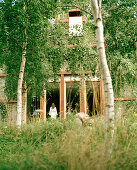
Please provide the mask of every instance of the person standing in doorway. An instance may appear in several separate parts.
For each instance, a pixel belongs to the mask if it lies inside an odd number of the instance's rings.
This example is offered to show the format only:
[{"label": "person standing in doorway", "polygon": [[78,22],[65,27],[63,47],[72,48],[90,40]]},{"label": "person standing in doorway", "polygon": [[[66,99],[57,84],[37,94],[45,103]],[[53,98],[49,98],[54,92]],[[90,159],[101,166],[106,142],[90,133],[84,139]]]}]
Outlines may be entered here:
[{"label": "person standing in doorway", "polygon": [[53,102],[50,108],[49,115],[50,115],[52,119],[56,119],[57,115],[57,110],[54,103]]}]

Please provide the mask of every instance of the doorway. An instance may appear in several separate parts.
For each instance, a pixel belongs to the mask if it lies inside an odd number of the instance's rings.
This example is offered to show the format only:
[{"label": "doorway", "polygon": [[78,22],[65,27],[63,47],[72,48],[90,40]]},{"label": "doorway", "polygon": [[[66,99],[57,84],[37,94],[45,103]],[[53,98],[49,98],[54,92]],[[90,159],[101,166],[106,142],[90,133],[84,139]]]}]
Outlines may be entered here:
[{"label": "doorway", "polygon": [[53,103],[54,103],[57,109],[58,117],[59,115],[59,83],[49,83],[49,84],[46,90],[46,108],[47,118],[48,116],[48,115],[50,108],[52,104]]},{"label": "doorway", "polygon": [[96,82],[90,81],[91,82],[86,82],[87,98],[87,112],[89,115],[90,116],[96,115],[99,114],[100,110],[100,84],[97,80]]},{"label": "doorway", "polygon": [[66,85],[66,109],[68,113],[74,112],[76,113],[80,111],[80,95],[79,86],[79,82],[67,82]]}]

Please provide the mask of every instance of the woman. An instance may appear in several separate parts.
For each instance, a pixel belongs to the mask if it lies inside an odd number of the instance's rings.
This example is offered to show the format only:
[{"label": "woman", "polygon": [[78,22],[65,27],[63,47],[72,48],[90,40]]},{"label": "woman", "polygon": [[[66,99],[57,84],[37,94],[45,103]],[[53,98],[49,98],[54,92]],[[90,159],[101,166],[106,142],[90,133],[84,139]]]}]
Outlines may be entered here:
[{"label": "woman", "polygon": [[49,115],[50,115],[52,119],[56,119],[57,114],[57,110],[54,103],[53,102],[50,108]]}]

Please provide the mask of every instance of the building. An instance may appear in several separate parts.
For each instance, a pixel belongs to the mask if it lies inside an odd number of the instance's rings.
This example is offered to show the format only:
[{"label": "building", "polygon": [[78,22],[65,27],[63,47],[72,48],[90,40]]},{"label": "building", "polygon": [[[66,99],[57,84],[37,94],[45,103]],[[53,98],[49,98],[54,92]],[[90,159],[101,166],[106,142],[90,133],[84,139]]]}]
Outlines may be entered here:
[{"label": "building", "polygon": [[[28,117],[32,117],[38,115],[41,119],[45,120],[46,118],[46,113],[48,113],[49,107],[50,107],[52,102],[55,102],[55,104],[59,113],[61,118],[66,118],[66,112],[71,112],[71,111],[88,113],[93,114],[103,114],[104,112],[104,93],[102,81],[98,78],[93,76],[91,71],[85,72],[76,72],[75,75],[70,72],[67,72],[62,70],[58,74],[58,78],[56,82],[55,88],[53,87],[55,83],[54,84],[54,80],[50,79],[49,79],[48,83],[50,88],[46,89],[45,87],[43,90],[43,96],[39,97],[31,94],[31,102],[27,102],[26,96],[27,90],[23,92],[23,99],[22,97],[23,105],[23,115],[22,119],[25,124],[26,122],[26,115],[28,115]],[[67,20],[57,21],[60,22],[67,22],[69,26],[69,36],[80,37],[82,36],[83,22],[85,19],[84,20],[79,9],[70,9],[69,12],[68,18]],[[0,103],[4,103],[0,105],[5,105],[7,111],[8,119],[13,122],[16,121],[16,105],[17,101],[12,100],[8,102],[6,97],[4,97],[2,97]],[[6,76],[2,72],[0,78],[2,88],[1,93],[4,96],[4,80]],[[68,49],[76,45],[70,44],[68,47]],[[29,93],[28,96],[30,95]]]}]

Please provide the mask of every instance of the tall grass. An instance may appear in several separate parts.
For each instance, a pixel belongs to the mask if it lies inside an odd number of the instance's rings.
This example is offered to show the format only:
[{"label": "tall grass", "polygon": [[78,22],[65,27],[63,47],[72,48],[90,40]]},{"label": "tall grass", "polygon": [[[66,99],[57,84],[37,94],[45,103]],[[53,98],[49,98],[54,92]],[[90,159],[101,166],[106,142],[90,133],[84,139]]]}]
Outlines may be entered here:
[{"label": "tall grass", "polygon": [[116,117],[115,124],[115,128],[114,145],[113,152],[111,158],[106,157],[105,152],[104,138],[105,134],[105,124],[103,119],[99,120],[95,119],[94,123],[89,127],[82,127],[76,124],[73,116],[68,118],[67,120],[59,121],[59,120],[35,123],[30,125],[25,126],[20,130],[13,126],[5,124],[0,124],[0,169],[45,169],[52,170],[56,169],[65,170],[86,170],[97,169],[101,170],[108,169],[121,169],[125,170],[127,169],[132,170],[137,169],[137,140],[136,136],[137,132],[137,120],[134,114],[135,111],[133,107],[126,108],[120,117]]}]

